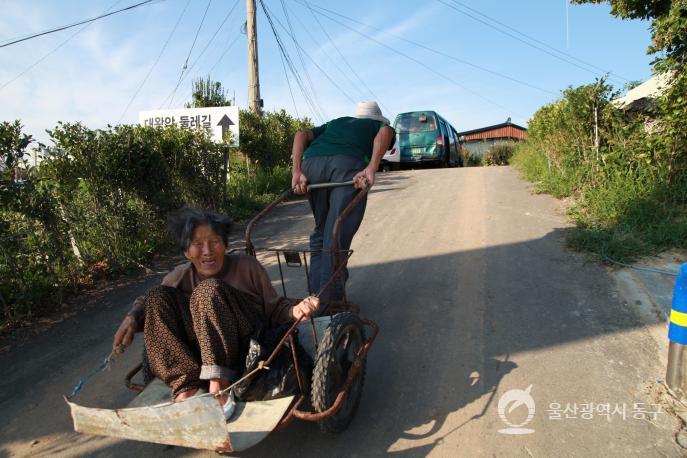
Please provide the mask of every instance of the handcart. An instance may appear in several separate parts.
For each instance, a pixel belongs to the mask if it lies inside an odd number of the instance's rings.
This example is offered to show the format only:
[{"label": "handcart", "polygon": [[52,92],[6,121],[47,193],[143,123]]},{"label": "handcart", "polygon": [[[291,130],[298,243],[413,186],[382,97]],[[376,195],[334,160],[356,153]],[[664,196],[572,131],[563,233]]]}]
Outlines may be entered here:
[{"label": "handcart", "polygon": [[[75,431],[79,432],[141,441],[225,452],[238,452],[257,444],[271,432],[283,429],[295,419],[318,422],[321,430],[328,433],[337,433],[345,430],[355,415],[361,397],[365,374],[366,356],[379,330],[377,324],[359,316],[358,307],[347,301],[344,289],[344,301],[325,305],[319,316],[304,320],[300,319],[291,325],[270,355],[255,368],[219,394],[223,394],[237,384],[269,368],[280,349],[289,347],[299,387],[294,395],[264,401],[238,402],[231,420],[226,421],[221,407],[215,398],[218,394],[203,394],[176,403],[172,401],[169,388],[157,378],[146,386],[133,382],[134,377],[141,369],[141,364],[126,375],[127,388],[140,392],[126,408],[108,409],[81,406],[72,400],[82,383],[77,386],[71,396],[65,398],[71,410]],[[304,269],[308,285],[308,250],[284,248],[261,248],[253,245],[252,232],[258,222],[274,208],[292,196],[293,190],[287,190],[248,223],[245,235],[246,253],[255,257],[260,253],[276,256],[283,293],[286,298],[284,269],[294,267]],[[321,294],[342,272],[353,250],[341,250],[336,245],[331,248],[334,260],[333,275],[320,291],[310,293]],[[307,384],[297,359],[295,338],[314,362],[311,383]],[[339,216],[333,227],[332,240],[337,243],[340,223],[365,196],[369,189],[366,185]],[[352,186],[353,182],[313,184],[309,189],[343,186]]]}]

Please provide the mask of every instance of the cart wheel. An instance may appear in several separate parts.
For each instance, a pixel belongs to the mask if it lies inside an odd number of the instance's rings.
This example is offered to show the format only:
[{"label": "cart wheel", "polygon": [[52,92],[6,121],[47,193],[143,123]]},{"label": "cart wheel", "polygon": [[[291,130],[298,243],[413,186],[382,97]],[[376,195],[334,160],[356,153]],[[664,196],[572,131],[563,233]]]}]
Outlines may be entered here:
[{"label": "cart wheel", "polygon": [[[363,324],[357,316],[349,312],[334,315],[318,346],[312,380],[312,405],[317,412],[323,412],[332,405],[341,389],[344,385],[357,353],[364,343],[365,339]],[[366,360],[364,360],[360,371],[351,385],[342,402],[341,408],[334,414],[318,422],[322,431],[329,433],[338,433],[344,431],[351,421],[358,407],[364,383]]]}]

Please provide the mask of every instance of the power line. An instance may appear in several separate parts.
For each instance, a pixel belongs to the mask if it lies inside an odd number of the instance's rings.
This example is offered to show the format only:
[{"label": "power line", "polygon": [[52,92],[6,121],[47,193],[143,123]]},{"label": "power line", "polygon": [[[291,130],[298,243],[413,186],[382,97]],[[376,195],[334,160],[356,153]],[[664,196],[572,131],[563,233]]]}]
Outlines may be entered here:
[{"label": "power line", "polygon": [[[625,81],[630,81],[624,77],[585,61],[571,54],[556,48],[543,41],[540,40],[514,28],[467,5],[457,0],[451,0],[455,3],[495,23],[512,31],[549,49],[561,54],[589,67],[594,68],[605,74],[606,73],[612,74]],[[568,3],[566,0],[566,22],[567,24],[568,7]]]},{"label": "power line", "polygon": [[[68,25],[59,27],[30,35],[1,44],[0,43],[0,48],[2,48],[38,37],[64,30],[80,25],[98,20],[115,14],[136,8],[153,2],[155,0],[145,0],[145,1],[105,14],[89,19],[78,22]],[[163,0],[156,0],[161,1]]]},{"label": "power line", "polygon": [[210,74],[222,60],[226,54],[234,45],[238,40],[243,33],[242,33],[240,29],[239,32],[234,39],[229,44],[224,50],[213,66],[209,69],[207,73]]},{"label": "power line", "polygon": [[[37,60],[22,71],[13,78],[4,83],[0,88],[0,91],[27,73],[61,48],[72,39],[87,28],[93,23],[89,22],[75,32],[50,51]],[[109,11],[122,1],[118,0],[112,4],[105,12]]]},{"label": "power line", "polygon": [[298,42],[290,20],[286,6],[284,0],[281,0],[281,4],[284,12],[285,17],[290,33],[287,31],[295,45],[298,56],[301,63],[301,67],[306,77],[308,84],[313,95],[318,104],[320,104],[320,101],[311,79],[303,58],[301,51],[301,47]]},{"label": "power line", "polygon": [[[450,4],[443,0],[435,0],[440,3],[483,24],[524,44],[540,51],[546,54],[576,67],[580,69],[593,74],[596,76],[601,76],[600,72],[591,69],[577,63],[572,60],[560,55],[554,53],[542,47],[529,42],[517,36],[475,16],[458,8],[454,5]],[[557,50],[555,51],[563,54],[567,54]],[[452,0],[457,4],[459,3]]]},{"label": "power line", "polygon": [[[373,100],[377,100],[385,111],[386,112],[391,112],[383,102],[366,83],[355,70],[351,65],[348,60],[335,43],[311,7],[307,0],[304,1],[310,13],[317,23],[327,38],[329,42],[336,51],[349,69],[357,79],[367,90],[372,96]],[[356,85],[349,79],[349,80],[354,87]],[[304,30],[308,30],[305,26]]]},{"label": "power line", "polygon": [[174,96],[183,78],[184,74],[187,69],[188,59],[189,59],[203,24],[212,0],[208,0],[208,3],[205,9],[203,16],[199,25],[196,31],[195,37],[189,50],[188,54],[182,67],[179,79],[176,85],[171,94],[170,103],[170,108],[172,103]]},{"label": "power line", "polygon": [[297,118],[301,118],[300,117],[295,99],[294,95],[293,94],[292,88],[284,60],[284,59],[280,52],[280,59],[282,63],[283,70],[287,81],[287,84],[294,108],[296,115]]},{"label": "power line", "polygon": [[118,125],[123,118],[140,91],[147,81],[153,70],[159,61],[172,37],[177,29],[189,5],[191,0],[187,0],[186,4],[183,9],[171,31],[161,49],[157,57],[144,78],[122,112],[117,122]]},{"label": "power line", "polygon": [[[522,118],[527,118],[521,114],[517,113],[512,110],[489,98],[484,96],[478,92],[470,89],[448,76],[434,69],[425,63],[376,39],[358,30],[354,29],[339,21],[327,15],[320,12],[320,14],[332,21],[374,42],[383,47],[416,63],[430,72],[452,83],[479,98],[503,110],[507,113],[512,113]],[[318,9],[323,9],[325,8],[318,7]],[[342,16],[337,13],[335,14]]]},{"label": "power line", "polygon": [[[338,85],[322,67],[303,49],[293,36],[291,36],[292,39],[297,48],[299,48],[308,58],[332,84],[334,86],[353,104],[357,103],[351,96]],[[281,22],[277,19],[275,19],[277,22],[288,35],[290,33]]]},{"label": "power line", "polygon": [[[238,4],[238,0],[236,0],[234,4],[222,21],[219,26],[212,35],[196,58],[188,68],[188,72],[182,77],[182,82],[189,75],[191,70],[195,67],[205,53],[205,52],[213,41],[217,35],[224,26]],[[171,93],[172,98],[170,101],[170,107],[173,102],[174,94],[175,93]]]},{"label": "power line", "polygon": [[311,109],[315,117],[319,118],[322,123],[327,118],[321,113],[321,108],[317,106],[308,93],[300,77],[300,76],[288,54],[279,34],[276,29],[272,20],[271,16],[268,11],[262,0],[259,0],[260,4],[267,19],[276,41],[279,49],[289,69],[293,75],[304,99]]},{"label": "power line", "polygon": [[[413,45],[433,53],[479,70],[536,90],[552,95],[557,96],[557,93],[510,76],[473,63],[441,51],[436,50],[419,42],[413,41],[394,34],[389,34],[399,40]],[[315,6],[316,9],[322,10],[317,13],[332,20],[334,19],[321,12],[325,11],[354,23],[382,33],[389,33],[384,30],[362,22],[323,7]],[[307,0],[295,0],[300,3],[307,2]],[[356,30],[349,28],[349,30]]]}]

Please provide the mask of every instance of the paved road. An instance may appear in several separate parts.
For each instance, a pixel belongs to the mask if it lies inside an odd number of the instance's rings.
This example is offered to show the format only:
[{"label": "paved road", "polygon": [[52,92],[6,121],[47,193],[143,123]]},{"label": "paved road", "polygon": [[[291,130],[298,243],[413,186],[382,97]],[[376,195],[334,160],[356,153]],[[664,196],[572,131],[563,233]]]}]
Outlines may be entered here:
[{"label": "paved road", "polygon": [[[532,195],[513,169],[505,167],[408,171],[379,175],[368,205],[368,213],[354,243],[348,295],[362,307],[363,315],[378,321],[382,331],[369,356],[367,380],[360,409],[350,429],[338,436],[322,436],[315,425],[295,422],[285,431],[273,434],[244,456],[371,456],[389,454],[408,456],[601,456],[678,456],[681,450],[671,441],[672,420],[664,413],[655,418],[634,419],[639,404],[652,402],[645,392],[664,371],[657,353],[661,351],[633,310],[623,304],[606,269],[564,248],[563,235],[569,227],[559,202],[547,196]],[[111,333],[132,299],[160,279],[155,275],[122,285],[91,300],[98,303],[10,353],[0,355],[3,377],[0,381],[0,456],[21,455],[171,456],[201,454],[194,451],[72,434],[67,409],[60,397],[108,352]],[[304,202],[293,202],[267,221],[258,239],[264,244],[305,243],[310,223]],[[507,427],[497,413],[498,400],[510,390],[530,387],[536,410],[527,435],[505,435],[498,431]],[[129,351],[111,373],[92,382],[81,398],[82,404],[109,405],[125,403],[130,396],[118,379],[134,363],[137,351]],[[558,419],[550,409],[554,403],[579,409]],[[528,411],[523,406],[509,414],[510,423],[523,423]],[[614,413],[604,417],[602,408],[589,411],[589,404],[609,404]],[[289,276],[289,295],[298,292],[297,282]]]}]

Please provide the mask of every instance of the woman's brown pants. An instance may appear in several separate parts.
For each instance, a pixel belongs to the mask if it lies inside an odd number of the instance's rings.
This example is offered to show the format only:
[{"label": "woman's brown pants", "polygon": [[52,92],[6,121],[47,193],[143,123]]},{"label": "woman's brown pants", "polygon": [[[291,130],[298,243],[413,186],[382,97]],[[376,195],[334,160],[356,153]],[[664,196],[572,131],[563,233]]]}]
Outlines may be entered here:
[{"label": "woman's brown pants", "polygon": [[253,325],[260,317],[251,317],[252,311],[241,293],[218,279],[208,279],[195,287],[189,302],[178,289],[165,286],[154,287],[146,294],[145,303],[144,343],[151,372],[171,387],[174,396],[191,389],[207,386],[207,380],[214,379],[236,380],[243,370],[247,348],[253,329]]}]

